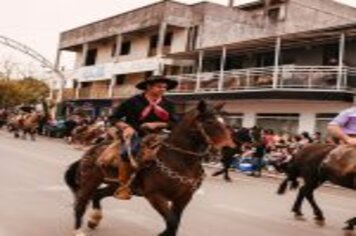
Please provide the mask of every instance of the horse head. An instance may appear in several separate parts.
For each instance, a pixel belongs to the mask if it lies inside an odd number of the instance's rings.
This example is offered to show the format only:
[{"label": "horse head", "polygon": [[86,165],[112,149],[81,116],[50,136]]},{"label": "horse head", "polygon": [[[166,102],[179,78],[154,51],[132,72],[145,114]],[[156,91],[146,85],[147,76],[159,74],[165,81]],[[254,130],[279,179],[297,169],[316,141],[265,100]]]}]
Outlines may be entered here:
[{"label": "horse head", "polygon": [[195,117],[195,121],[196,127],[207,143],[213,147],[219,149],[226,146],[231,147],[236,147],[232,137],[232,133],[225,121],[222,115],[221,110],[224,104],[220,104],[215,106],[208,105],[205,101],[200,101],[197,107],[197,113]]}]

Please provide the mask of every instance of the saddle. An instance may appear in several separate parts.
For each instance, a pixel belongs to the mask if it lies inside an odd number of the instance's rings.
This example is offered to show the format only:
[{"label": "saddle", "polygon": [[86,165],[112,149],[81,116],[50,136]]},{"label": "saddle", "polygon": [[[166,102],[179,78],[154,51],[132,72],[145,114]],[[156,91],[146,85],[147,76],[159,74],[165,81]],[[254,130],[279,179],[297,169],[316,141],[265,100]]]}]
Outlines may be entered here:
[{"label": "saddle", "polygon": [[[154,161],[156,159],[156,155],[158,151],[161,144],[166,137],[166,135],[158,134],[147,134],[142,140],[140,145],[140,149],[135,159],[141,167],[142,163],[143,164]],[[104,150],[97,160],[97,164],[101,166],[106,166],[117,167],[119,163],[122,159],[118,157],[121,150],[123,144],[125,143],[120,140],[115,140],[106,148]]]},{"label": "saddle", "polygon": [[356,146],[346,145],[339,145],[339,146],[331,151],[323,162],[323,167],[324,167],[328,170],[339,175],[340,176],[346,176],[350,174],[356,174]]}]

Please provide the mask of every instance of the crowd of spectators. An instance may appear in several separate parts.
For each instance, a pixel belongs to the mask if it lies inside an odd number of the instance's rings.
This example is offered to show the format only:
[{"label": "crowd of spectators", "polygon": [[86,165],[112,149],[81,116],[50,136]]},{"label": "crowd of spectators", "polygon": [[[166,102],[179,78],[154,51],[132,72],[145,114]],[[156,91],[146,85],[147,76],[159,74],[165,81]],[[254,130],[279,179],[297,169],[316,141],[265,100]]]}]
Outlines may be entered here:
[{"label": "crowd of spectators", "polygon": [[321,132],[316,132],[312,135],[307,132],[303,132],[300,134],[296,134],[278,133],[271,129],[261,129],[260,138],[258,142],[245,143],[240,152],[236,152],[234,156],[233,155],[234,160],[231,167],[239,171],[255,176],[260,176],[263,168],[269,172],[277,172],[274,164],[278,163],[288,162],[292,158],[293,154],[307,144],[316,143],[336,143],[333,139],[329,137],[322,138]]}]

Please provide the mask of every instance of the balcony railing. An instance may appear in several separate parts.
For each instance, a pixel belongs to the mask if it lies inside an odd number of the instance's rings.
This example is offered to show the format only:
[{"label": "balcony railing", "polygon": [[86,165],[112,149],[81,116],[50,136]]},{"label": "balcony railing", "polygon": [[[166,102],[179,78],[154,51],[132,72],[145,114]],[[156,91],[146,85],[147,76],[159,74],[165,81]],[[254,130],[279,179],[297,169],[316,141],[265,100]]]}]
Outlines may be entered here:
[{"label": "balcony railing", "polygon": [[179,85],[172,93],[178,93],[205,92],[209,91],[214,92],[248,90],[277,89],[315,90],[346,90],[350,88],[350,82],[352,78],[356,78],[356,68],[346,67],[340,68],[336,66],[301,66],[290,65],[286,66],[281,66],[275,69],[275,67],[253,68],[237,70],[209,72],[194,74],[184,74],[170,77],[178,81]]},{"label": "balcony railing", "polygon": [[63,92],[63,98],[64,100],[68,100],[75,99],[75,89],[64,89]]},{"label": "balcony railing", "polygon": [[126,98],[131,96],[137,93],[139,91],[133,86],[121,86],[117,87],[114,87],[113,90],[113,97],[118,98]]},{"label": "balcony railing", "polygon": [[103,86],[99,88],[98,87],[94,88],[89,87],[87,88],[83,88],[79,89],[79,98],[82,99],[93,99],[108,98],[108,87],[104,86]]}]

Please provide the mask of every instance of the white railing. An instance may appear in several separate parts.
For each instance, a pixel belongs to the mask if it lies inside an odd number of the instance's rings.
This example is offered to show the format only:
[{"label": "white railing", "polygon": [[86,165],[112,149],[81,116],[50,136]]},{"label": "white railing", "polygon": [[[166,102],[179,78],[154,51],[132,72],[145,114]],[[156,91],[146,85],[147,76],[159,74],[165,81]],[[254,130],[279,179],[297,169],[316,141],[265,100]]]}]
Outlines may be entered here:
[{"label": "white railing", "polygon": [[348,80],[356,77],[356,68],[344,67],[340,68],[336,66],[307,66],[286,65],[280,66],[276,69],[273,67],[253,68],[225,71],[222,74],[220,71],[210,72],[206,72],[198,74],[185,74],[174,76],[170,76],[170,78],[177,80],[179,85],[172,93],[178,93],[205,92],[209,91],[214,92],[246,90],[273,89],[289,89],[312,90],[345,90],[349,89]]}]

